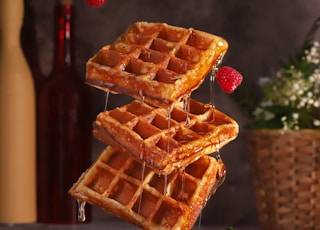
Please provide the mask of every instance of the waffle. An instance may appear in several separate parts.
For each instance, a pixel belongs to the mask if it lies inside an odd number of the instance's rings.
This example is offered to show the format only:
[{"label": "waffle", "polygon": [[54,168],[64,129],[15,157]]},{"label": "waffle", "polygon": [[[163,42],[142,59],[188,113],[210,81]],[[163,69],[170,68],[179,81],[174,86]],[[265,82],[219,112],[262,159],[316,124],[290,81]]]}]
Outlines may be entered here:
[{"label": "waffle", "polygon": [[207,74],[218,61],[221,60],[228,48],[228,44],[223,38],[204,32],[192,29],[186,29],[168,25],[164,23],[157,23],[137,22],[132,25],[112,44],[104,46],[98,53],[88,60],[86,67],[87,71],[86,78],[87,83],[102,90],[129,95],[137,99],[143,98],[145,102],[154,106],[168,107],[172,103],[189,94],[199,86],[203,81]]},{"label": "waffle", "polygon": [[[156,108],[136,100],[128,104],[109,111],[102,112],[98,115],[94,124],[94,134],[96,138],[110,145],[115,146],[133,155],[136,159],[146,163],[150,167],[154,169],[158,174],[166,175],[179,168],[184,168],[200,156],[206,154],[210,154],[217,151],[226,144],[235,138],[238,133],[238,126],[236,122],[210,105],[201,103],[192,99],[187,103],[181,102],[175,104],[171,111],[158,107]],[[185,108],[185,104],[189,105],[189,113]]]},{"label": "waffle", "polygon": [[84,202],[88,202],[101,208],[107,212],[115,215],[144,229],[191,229],[207,201],[216,190],[219,185],[224,178],[226,170],[222,161],[208,156],[203,156],[189,166],[183,171],[175,172],[167,176],[160,176],[152,170],[125,153],[113,147],[109,146],[104,151],[97,160],[79,179],[68,192],[78,200]]}]

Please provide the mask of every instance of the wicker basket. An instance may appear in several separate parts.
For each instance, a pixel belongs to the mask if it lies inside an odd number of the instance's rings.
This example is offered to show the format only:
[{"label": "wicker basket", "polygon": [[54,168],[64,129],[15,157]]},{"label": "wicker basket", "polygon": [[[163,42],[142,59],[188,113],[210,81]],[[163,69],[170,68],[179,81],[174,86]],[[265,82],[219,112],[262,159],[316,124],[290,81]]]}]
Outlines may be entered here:
[{"label": "wicker basket", "polygon": [[248,132],[248,151],[253,171],[253,184],[255,191],[257,208],[259,215],[259,220],[262,228],[275,230],[280,229],[297,229],[301,230],[310,229],[320,229],[320,130],[281,131],[279,130],[256,130]]}]

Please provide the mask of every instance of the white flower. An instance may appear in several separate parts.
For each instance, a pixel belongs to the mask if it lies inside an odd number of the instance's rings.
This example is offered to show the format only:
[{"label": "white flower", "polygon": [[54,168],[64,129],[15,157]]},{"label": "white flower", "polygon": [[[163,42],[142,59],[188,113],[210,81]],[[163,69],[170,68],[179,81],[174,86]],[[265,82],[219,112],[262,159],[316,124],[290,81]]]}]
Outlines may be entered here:
[{"label": "white flower", "polygon": [[316,120],[316,118],[313,122],[313,125],[317,127],[319,127],[320,125],[320,120]]},{"label": "white flower", "polygon": [[311,97],[308,101],[308,102],[309,105],[313,105],[314,103],[314,101]]},{"label": "white flower", "polygon": [[293,95],[291,96],[290,97],[290,101],[296,101],[297,99],[298,98],[294,95]]},{"label": "white flower", "polygon": [[265,101],[261,102],[261,106],[264,107],[272,106],[273,105],[272,101],[268,100],[269,101]]},{"label": "white flower", "polygon": [[297,92],[298,95],[301,95],[305,92],[303,90],[299,89]]},{"label": "white flower", "polygon": [[293,113],[292,116],[296,121],[299,117],[299,114],[297,113]]},{"label": "white flower", "polygon": [[311,47],[309,51],[308,49],[305,53],[306,55],[306,60],[311,63],[315,64],[319,64],[320,61],[319,56],[319,44],[318,42],[314,42]]},{"label": "white flower", "polygon": [[293,90],[300,90],[300,88],[299,84],[295,83],[293,85]]},{"label": "white flower", "polygon": [[[304,51],[303,57],[299,56],[289,65],[283,66],[271,76],[267,78],[263,77],[259,78],[259,84],[262,89],[262,100],[258,106],[254,109],[253,114],[259,124],[264,124],[263,121],[265,121],[265,128],[274,121],[277,121],[271,125],[272,127],[276,126],[281,121],[284,129],[294,129],[296,130],[306,128],[320,128],[320,116],[319,118],[320,108],[320,43],[316,40],[309,48]],[[279,122],[274,119],[279,117],[281,117]]]}]

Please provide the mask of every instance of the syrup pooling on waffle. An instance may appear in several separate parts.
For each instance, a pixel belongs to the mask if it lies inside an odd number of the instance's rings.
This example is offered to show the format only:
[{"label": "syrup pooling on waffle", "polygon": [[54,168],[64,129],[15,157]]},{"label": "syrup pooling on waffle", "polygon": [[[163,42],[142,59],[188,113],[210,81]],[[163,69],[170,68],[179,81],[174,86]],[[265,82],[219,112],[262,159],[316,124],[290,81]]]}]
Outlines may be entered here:
[{"label": "syrup pooling on waffle", "polygon": [[[131,103],[109,111],[101,112],[94,123],[94,133],[95,137],[110,145],[119,147],[128,152],[138,160],[144,162],[155,171],[160,174],[166,175],[179,168],[184,168],[189,164],[204,154],[210,154],[217,151],[226,144],[235,138],[238,133],[238,126],[236,122],[210,105],[200,103],[190,98],[189,111],[185,111],[183,102],[176,103],[171,111],[163,108],[156,108],[136,100]],[[189,121],[186,124],[187,116]]]},{"label": "syrup pooling on waffle", "polygon": [[[97,160],[79,179],[68,192],[80,201],[86,201],[145,229],[191,229],[210,196],[216,191],[219,182],[224,175],[226,170],[223,162],[208,156],[203,156],[193,163],[186,167],[184,171],[178,171],[166,176],[160,176],[150,168],[144,166],[126,153],[109,146],[104,151]],[[167,181],[165,186],[165,177]],[[166,193],[163,192],[166,187]]]},{"label": "syrup pooling on waffle", "polygon": [[166,107],[184,96],[188,95],[200,85],[208,73],[216,63],[219,57],[222,58],[226,51],[228,46],[226,41],[220,37],[204,32],[192,29],[186,29],[172,26],[162,23],[155,23],[137,22],[127,29],[127,31],[122,35],[112,44],[104,47],[93,57],[87,62],[87,74],[86,79],[87,83],[98,88],[115,93],[121,93],[133,96],[138,99],[144,98],[147,103],[156,106],[161,106]]}]

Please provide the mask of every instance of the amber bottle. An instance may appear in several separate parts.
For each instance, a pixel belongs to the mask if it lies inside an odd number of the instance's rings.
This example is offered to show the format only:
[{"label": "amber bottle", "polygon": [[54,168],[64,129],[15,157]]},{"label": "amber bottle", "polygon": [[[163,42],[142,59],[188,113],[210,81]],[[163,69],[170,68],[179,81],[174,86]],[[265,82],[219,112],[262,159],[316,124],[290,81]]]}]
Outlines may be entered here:
[{"label": "amber bottle", "polygon": [[[71,1],[61,1],[55,7],[54,15],[55,19],[55,28],[54,64],[52,73],[45,81],[39,92],[38,105],[38,145],[37,166],[38,184],[37,182],[38,200],[38,221],[44,223],[69,224],[79,223],[77,218],[78,212],[77,201],[68,194],[68,190],[86,168],[89,167],[91,159],[91,137],[92,121],[90,117],[90,98],[88,90],[88,86],[84,84],[84,77],[78,75],[75,68],[74,59],[74,27],[73,23],[74,17],[74,7]],[[90,218],[90,211],[88,206],[86,212],[87,219]]]},{"label": "amber bottle", "polygon": [[35,91],[32,76],[21,47],[20,35],[24,12],[24,4],[23,0],[1,0],[0,3],[0,223],[31,223],[36,221],[36,153],[35,146],[36,142],[35,133]]}]

